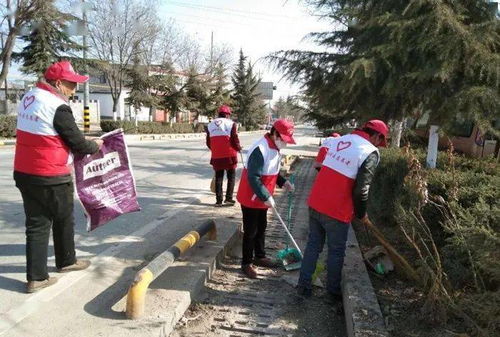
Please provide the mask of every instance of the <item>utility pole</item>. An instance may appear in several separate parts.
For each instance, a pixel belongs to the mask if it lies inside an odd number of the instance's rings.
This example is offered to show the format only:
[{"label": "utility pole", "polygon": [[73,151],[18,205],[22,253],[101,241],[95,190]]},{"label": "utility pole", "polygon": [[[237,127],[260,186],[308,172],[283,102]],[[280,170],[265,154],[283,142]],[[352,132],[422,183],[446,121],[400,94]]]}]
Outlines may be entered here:
[{"label": "utility pole", "polygon": [[[90,119],[89,96],[89,81],[84,82],[84,91],[83,95],[84,99],[83,98],[84,104],[83,112],[84,128],[84,132],[89,134],[90,130]],[[87,18],[86,11],[85,0],[81,0],[82,4],[82,11],[83,15],[82,17],[84,26],[83,39],[83,47],[84,47],[83,51],[84,71],[84,75],[89,76],[88,72],[87,57]]]},{"label": "utility pole", "polygon": [[[5,114],[7,115],[9,112],[8,92],[8,86],[7,77],[6,77],[4,82],[5,98],[4,104]],[[1,42],[2,50],[4,47],[4,37],[3,32],[0,33]]]},{"label": "utility pole", "polygon": [[214,68],[213,61],[213,41],[214,35],[212,30],[211,34],[211,38],[210,53],[210,73],[214,72],[213,71],[213,66]]}]

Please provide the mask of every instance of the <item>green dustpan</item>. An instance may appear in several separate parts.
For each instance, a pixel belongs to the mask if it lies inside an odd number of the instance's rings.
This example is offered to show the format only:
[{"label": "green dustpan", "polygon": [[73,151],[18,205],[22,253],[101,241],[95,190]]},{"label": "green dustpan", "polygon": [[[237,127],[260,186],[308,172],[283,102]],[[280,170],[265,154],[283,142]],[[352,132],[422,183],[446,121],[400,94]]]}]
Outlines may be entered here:
[{"label": "green dustpan", "polygon": [[301,268],[301,263],[302,257],[301,252],[294,248],[287,248],[280,250],[277,254],[277,258],[281,261],[286,271],[296,270]]},{"label": "green dustpan", "polygon": [[278,255],[282,254],[283,258],[279,260],[281,260],[286,270],[294,270],[300,268],[303,256],[301,251],[286,225],[283,221],[280,215],[275,207],[273,207],[273,210],[280,223],[285,230],[289,237],[292,243],[295,248],[287,248],[278,252]]}]

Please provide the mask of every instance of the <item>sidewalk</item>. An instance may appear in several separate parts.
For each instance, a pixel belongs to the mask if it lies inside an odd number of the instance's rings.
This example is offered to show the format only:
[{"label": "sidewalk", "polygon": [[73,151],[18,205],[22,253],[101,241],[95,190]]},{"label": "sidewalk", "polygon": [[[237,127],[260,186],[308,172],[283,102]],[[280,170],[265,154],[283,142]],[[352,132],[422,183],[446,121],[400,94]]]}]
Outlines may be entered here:
[{"label": "sidewalk", "polygon": [[[179,322],[171,337],[198,336],[212,337],[227,336],[288,336],[313,337],[347,336],[344,317],[340,314],[324,300],[325,290],[317,287],[312,298],[303,300],[297,295],[294,287],[298,278],[298,271],[288,272],[282,269],[272,270],[258,268],[259,279],[255,280],[248,279],[240,272],[240,257],[227,257],[215,272],[211,280],[207,281],[205,298],[193,304]],[[303,249],[307,240],[308,216],[306,201],[309,190],[317,173],[312,167],[313,159],[300,159],[292,168],[291,173],[295,174],[296,189],[292,214],[292,233],[298,244]],[[269,219],[266,237],[266,247],[268,256],[276,256],[277,251],[285,247],[286,233],[273,215],[269,212]],[[286,221],[288,197],[278,189],[276,200],[282,218]],[[239,254],[239,247],[233,251]]]}]

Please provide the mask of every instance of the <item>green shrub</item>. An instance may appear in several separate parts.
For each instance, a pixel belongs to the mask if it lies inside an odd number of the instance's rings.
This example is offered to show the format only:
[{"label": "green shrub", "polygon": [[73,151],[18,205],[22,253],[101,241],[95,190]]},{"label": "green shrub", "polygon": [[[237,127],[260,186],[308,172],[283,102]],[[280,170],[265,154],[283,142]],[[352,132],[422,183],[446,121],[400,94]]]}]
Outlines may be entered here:
[{"label": "green shrub", "polygon": [[172,123],[172,126],[168,123],[154,122],[139,122],[136,128],[134,121],[102,121],[100,123],[102,131],[107,132],[120,128],[123,128],[125,133],[130,134],[160,134],[183,133],[199,133],[205,131],[205,126],[202,124],[197,124],[195,128],[191,123]]},{"label": "green shrub", "polygon": [[0,137],[9,138],[15,137],[16,133],[17,120],[17,116],[5,115],[1,116],[0,117]]},{"label": "green shrub", "polygon": [[[500,298],[500,165],[493,159],[474,159],[458,156],[451,156],[445,152],[439,152],[437,169],[417,169],[420,174],[420,181],[425,181],[426,198],[421,195],[417,185],[405,183],[411,172],[407,155],[401,149],[383,149],[381,153],[381,161],[370,190],[369,213],[379,227],[392,235],[393,242],[403,246],[401,251],[409,251],[412,247],[403,235],[401,229],[421,231],[424,223],[428,228],[425,238],[428,245],[432,242],[436,244],[447,284],[457,303],[461,304],[461,310],[466,313],[488,332],[498,332],[499,326],[487,326],[486,322],[498,322],[497,314],[498,310],[488,307],[484,301],[485,294],[490,294],[488,301],[498,303]],[[425,153],[421,151],[414,151],[415,157],[422,166],[425,161]],[[427,260],[415,259],[415,267],[421,267],[431,260],[423,255]],[[417,238],[415,242],[424,243]]]}]

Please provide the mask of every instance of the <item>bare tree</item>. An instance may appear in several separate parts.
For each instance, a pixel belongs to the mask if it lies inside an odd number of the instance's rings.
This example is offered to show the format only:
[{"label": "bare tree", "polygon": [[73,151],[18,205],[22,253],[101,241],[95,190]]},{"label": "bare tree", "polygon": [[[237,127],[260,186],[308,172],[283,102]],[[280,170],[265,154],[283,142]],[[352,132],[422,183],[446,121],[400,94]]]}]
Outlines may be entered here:
[{"label": "bare tree", "polygon": [[2,28],[1,34],[5,34],[6,38],[4,42],[3,48],[0,53],[0,62],[3,64],[0,72],[0,83],[6,79],[10,66],[12,54],[17,36],[21,33],[22,27],[33,19],[42,5],[45,0],[4,0],[0,7],[2,18],[2,20],[0,24]]},{"label": "bare tree", "polygon": [[158,19],[156,15],[156,1],[150,0],[145,1],[135,0],[114,0],[106,1],[92,0],[93,10],[89,15],[90,54],[101,62],[97,65],[103,72],[110,88],[113,101],[113,116],[116,116],[118,102],[127,78],[127,70],[131,65],[136,52],[142,52],[142,48],[136,48],[144,40],[151,39],[157,32],[157,25]]}]

